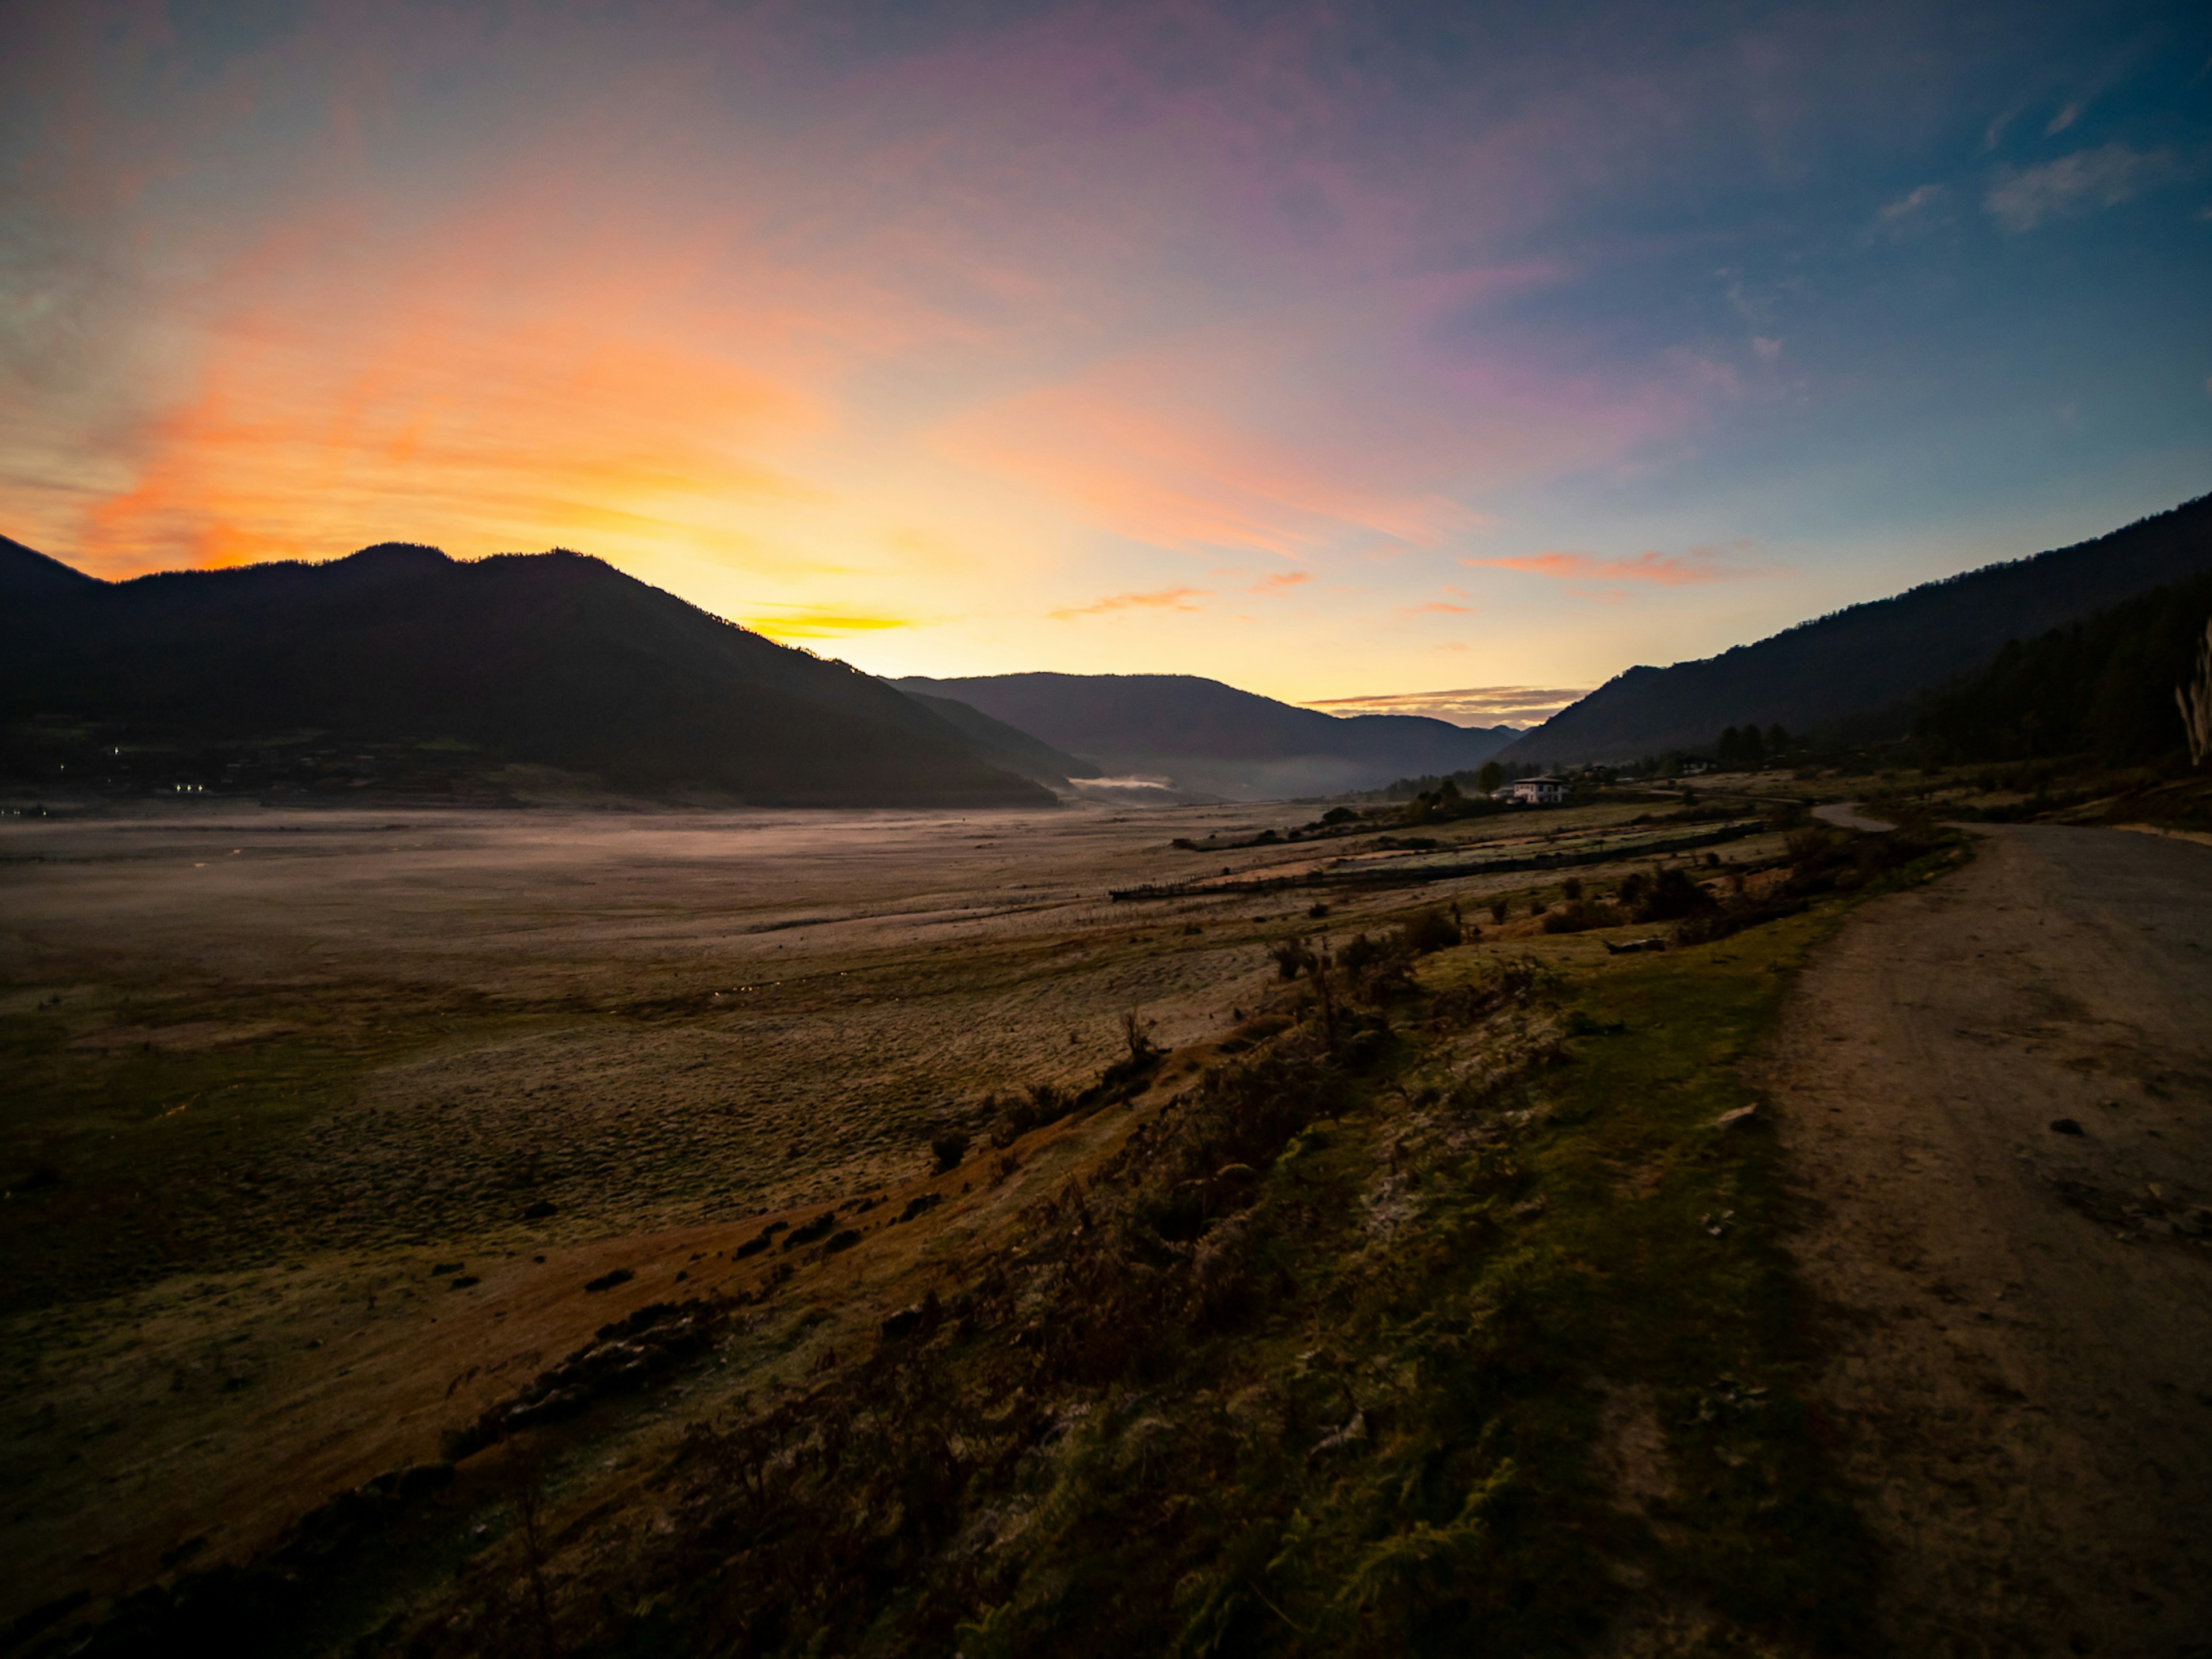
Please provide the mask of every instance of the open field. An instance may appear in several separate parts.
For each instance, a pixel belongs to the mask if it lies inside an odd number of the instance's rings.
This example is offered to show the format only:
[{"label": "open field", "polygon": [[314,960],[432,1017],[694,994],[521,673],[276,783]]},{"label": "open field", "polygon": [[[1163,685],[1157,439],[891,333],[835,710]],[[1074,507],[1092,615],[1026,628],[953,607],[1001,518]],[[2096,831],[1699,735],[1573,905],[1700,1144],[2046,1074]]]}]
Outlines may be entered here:
[{"label": "open field", "polygon": [[[1337,896],[1322,921],[1298,899],[1207,899],[1139,909],[1104,902],[1109,884],[1263,864],[1270,854],[1182,854],[1167,842],[1263,827],[1249,808],[951,817],[904,814],[287,813],[215,805],[197,812],[11,822],[0,834],[0,1045],[11,1085],[0,1137],[7,1364],[9,1616],[65,1587],[117,1594],[176,1562],[246,1553],[329,1492],[436,1454],[439,1435],[611,1316],[576,1286],[613,1267],[664,1261],[697,1291],[714,1259],[768,1216],[909,1184],[927,1175],[934,1132],[988,1127],[994,1091],[1085,1083],[1121,1051],[1121,1015],[1135,1010],[1170,1049],[1224,1030],[1269,992],[1268,945],[1291,932],[1342,934],[1404,908],[1406,895]],[[1596,937],[1543,938],[1524,914],[1490,938],[1567,960],[1602,956]],[[1521,877],[1424,889],[1422,899],[1477,905]],[[1553,829],[1631,815],[1610,807],[1553,815]]]},{"label": "open field", "polygon": [[[1253,840],[1297,809],[1073,810],[1038,815],[203,814],[14,823],[4,835],[5,1191],[6,1604],[32,1651],[126,1653],[256,1632],[242,1652],[1449,1652],[1477,1626],[1510,1652],[1820,1655],[2019,1631],[2119,1654],[2189,1627],[2191,1562],[2155,1547],[2191,1517],[2195,1338],[2152,1309],[2199,1301],[2202,1046],[2188,1016],[2202,944],[2152,865],[2207,856],[2185,841],[2053,830],[2093,863],[2063,876],[1929,831],[1760,833],[1673,860],[1710,895],[1663,954],[1612,952],[1655,933],[1614,902],[1650,860],[1390,887],[1238,892],[1115,905],[1109,886],[1305,868],[1311,849]],[[1423,828],[1443,859],[1591,844],[1656,811],[1649,799]],[[1411,954],[1389,942],[1441,905],[1469,928]],[[1332,963],[1285,978],[1276,958],[1294,935]],[[2179,957],[2140,984],[2141,934]],[[974,1144],[938,1165],[928,1142],[951,1129]]]}]

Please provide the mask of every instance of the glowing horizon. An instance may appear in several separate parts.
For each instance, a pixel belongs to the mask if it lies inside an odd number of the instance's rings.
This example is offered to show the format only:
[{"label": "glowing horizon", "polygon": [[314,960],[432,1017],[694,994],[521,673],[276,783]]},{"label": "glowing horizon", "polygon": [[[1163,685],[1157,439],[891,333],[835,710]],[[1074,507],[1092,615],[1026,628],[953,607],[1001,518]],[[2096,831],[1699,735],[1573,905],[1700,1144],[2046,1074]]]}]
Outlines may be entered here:
[{"label": "glowing horizon", "polygon": [[1466,708],[1405,686],[1595,684],[1629,664],[1703,655],[1856,599],[2098,532],[2212,485],[2212,326],[2203,314],[2212,132],[2187,76],[2212,48],[2204,20],[2076,8],[1992,46],[1985,14],[1879,6],[1659,26],[1620,6],[1561,15],[1285,8],[1259,21],[1191,8],[1040,6],[981,21],[950,11],[670,8],[641,19],[545,6],[204,8],[143,2],[14,12],[0,28],[13,125],[0,148],[0,532],[106,577],[422,542],[457,556],[574,547],[734,620],[886,672],[1192,672],[1315,707]]}]

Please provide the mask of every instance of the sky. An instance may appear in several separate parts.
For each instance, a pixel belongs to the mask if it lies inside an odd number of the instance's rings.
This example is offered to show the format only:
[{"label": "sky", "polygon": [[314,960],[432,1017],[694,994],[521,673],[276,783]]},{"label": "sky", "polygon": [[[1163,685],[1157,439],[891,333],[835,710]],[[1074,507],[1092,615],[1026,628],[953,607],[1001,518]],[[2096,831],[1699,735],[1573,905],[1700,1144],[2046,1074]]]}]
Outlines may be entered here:
[{"label": "sky", "polygon": [[1632,664],[1695,658],[1915,582],[2079,540],[2212,489],[2212,11],[2199,5],[1814,4],[708,3],[81,0],[0,7],[0,532],[106,578],[425,541],[460,557],[570,546],[765,633],[885,674],[1190,672],[1315,707],[1525,723]]}]

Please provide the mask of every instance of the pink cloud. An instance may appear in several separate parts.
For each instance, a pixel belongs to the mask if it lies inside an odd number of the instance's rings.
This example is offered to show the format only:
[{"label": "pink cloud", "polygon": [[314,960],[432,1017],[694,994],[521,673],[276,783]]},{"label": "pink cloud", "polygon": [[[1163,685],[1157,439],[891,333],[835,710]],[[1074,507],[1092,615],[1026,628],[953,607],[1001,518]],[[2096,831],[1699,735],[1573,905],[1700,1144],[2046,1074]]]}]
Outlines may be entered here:
[{"label": "pink cloud", "polygon": [[1134,609],[1147,609],[1192,612],[1201,608],[1193,601],[1212,597],[1212,591],[1182,587],[1146,592],[1130,592],[1105,597],[1084,605],[1054,610],[1047,614],[1056,620],[1068,620],[1084,615],[1107,614]]},{"label": "pink cloud", "polygon": [[1723,549],[1698,547],[1676,556],[1650,550],[1632,557],[1607,557],[1577,551],[1553,550],[1526,556],[1462,561],[1470,567],[1514,570],[1572,582],[1639,582],[1667,586],[1697,585],[1735,579],[1745,573],[1727,568],[1722,562]]}]

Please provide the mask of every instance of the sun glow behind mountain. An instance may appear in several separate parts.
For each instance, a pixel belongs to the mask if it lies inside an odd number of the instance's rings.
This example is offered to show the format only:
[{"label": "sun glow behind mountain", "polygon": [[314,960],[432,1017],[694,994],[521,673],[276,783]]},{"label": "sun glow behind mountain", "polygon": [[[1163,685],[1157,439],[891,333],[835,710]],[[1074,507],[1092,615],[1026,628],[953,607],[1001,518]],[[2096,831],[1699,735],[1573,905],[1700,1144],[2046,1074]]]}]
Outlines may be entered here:
[{"label": "sun glow behind mountain", "polygon": [[[1190,9],[1039,7],[995,19],[854,9],[580,14],[571,8],[197,8],[147,3],[11,13],[0,56],[8,97],[0,528],[100,574],[338,553],[387,537],[440,544],[459,556],[569,544],[753,626],[895,672],[1191,669],[1295,700],[1391,698],[1403,684],[1595,683],[1628,661],[1704,652],[1874,591],[2085,532],[2197,490],[2212,444],[2200,308],[2178,302],[2201,255],[2184,104],[2148,58],[2060,132],[1990,120],[2134,23],[2089,18],[1997,52],[1970,24],[1890,9],[1655,30],[1626,9],[1553,20],[1283,8],[1259,23]],[[2100,270],[2094,305],[2022,250],[2064,245]],[[2104,346],[2093,364],[2039,343],[2059,311]],[[1904,290],[1973,293],[1971,327],[1945,302],[1897,300]]]}]

